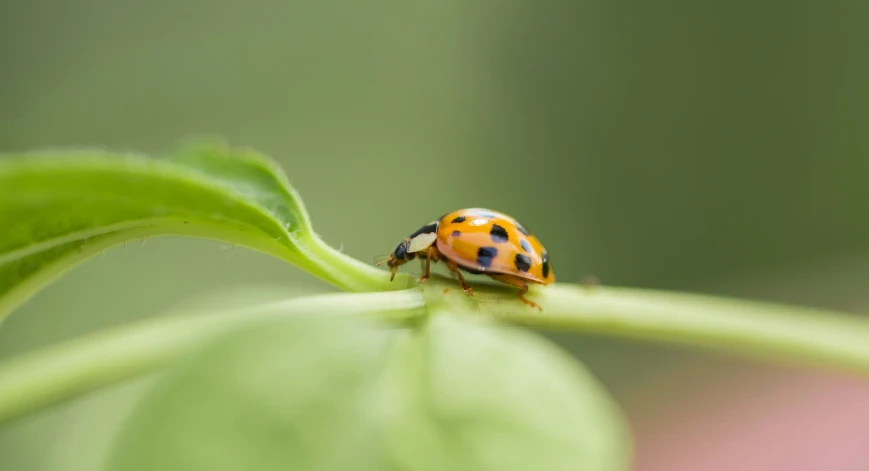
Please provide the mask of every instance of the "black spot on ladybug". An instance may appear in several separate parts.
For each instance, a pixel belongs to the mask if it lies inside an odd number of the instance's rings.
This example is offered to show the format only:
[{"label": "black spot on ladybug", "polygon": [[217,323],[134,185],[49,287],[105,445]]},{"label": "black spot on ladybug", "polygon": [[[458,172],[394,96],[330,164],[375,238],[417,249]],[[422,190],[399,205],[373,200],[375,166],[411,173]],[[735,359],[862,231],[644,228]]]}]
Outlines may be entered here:
[{"label": "black spot on ladybug", "polygon": [[531,263],[531,259],[527,256],[523,254],[516,254],[514,262],[517,269],[522,272],[526,272],[530,269]]},{"label": "black spot on ladybug", "polygon": [[525,227],[518,223],[516,223],[516,228],[523,234],[527,236],[530,236],[530,233]]},{"label": "black spot on ladybug", "polygon": [[545,279],[549,276],[550,269],[550,265],[548,257],[548,255],[545,251],[542,255],[542,274]]},{"label": "black spot on ladybug", "polygon": [[460,216],[456,217],[450,222],[455,223],[461,223],[465,221],[466,220],[465,216]]},{"label": "black spot on ladybug", "polygon": [[522,248],[525,252],[531,252],[533,249],[529,242],[524,239],[520,241],[520,244]]},{"label": "black spot on ladybug", "polygon": [[461,232],[457,230],[455,232],[454,230],[451,234],[452,237],[459,237],[461,236]]},{"label": "black spot on ladybug", "polygon": [[491,267],[493,259],[497,256],[498,250],[494,247],[479,247],[477,255],[477,262],[480,266],[488,268]]},{"label": "black spot on ladybug", "polygon": [[438,225],[437,221],[429,224],[422,227],[409,236],[408,238],[411,239],[421,234],[425,234],[437,232]]},{"label": "black spot on ladybug", "polygon": [[490,233],[492,240],[496,243],[503,243],[508,241],[509,237],[507,232],[505,228],[497,224],[493,224],[491,228]]}]

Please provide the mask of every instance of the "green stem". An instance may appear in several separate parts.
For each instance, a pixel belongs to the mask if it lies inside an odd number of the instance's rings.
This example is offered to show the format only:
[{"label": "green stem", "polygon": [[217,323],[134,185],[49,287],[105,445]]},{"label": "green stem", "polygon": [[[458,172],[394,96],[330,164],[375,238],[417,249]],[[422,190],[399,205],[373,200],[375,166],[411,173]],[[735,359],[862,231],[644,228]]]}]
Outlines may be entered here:
[{"label": "green stem", "polygon": [[510,322],[542,329],[595,333],[724,351],[750,357],[822,366],[869,375],[869,322],[858,317],[837,312],[691,294],[608,287],[585,288],[563,284],[535,289],[528,296],[543,307],[542,312],[522,304],[513,289],[490,285],[474,285],[474,297],[467,297],[454,281],[436,275],[420,288],[379,293],[322,295],[218,314],[157,319],[120,329],[111,330],[24,355],[0,365],[0,423],[94,389],[161,369],[215,335],[263,317],[303,311],[365,316],[405,325],[416,323],[428,312],[445,311]]},{"label": "green stem", "polygon": [[116,329],[107,330],[19,356],[0,364],[0,424],[45,407],[112,384],[156,371],[167,366],[217,335],[266,318],[302,314],[366,316],[406,325],[420,317],[424,299],[416,289],[397,292],[320,295],[277,302],[265,305],[245,307],[227,312],[157,318]]},{"label": "green stem", "polygon": [[550,330],[588,332],[661,342],[721,351],[757,358],[830,367],[869,375],[869,321],[858,316],[832,311],[692,294],[624,288],[603,287],[585,288],[562,283],[533,291],[531,297],[543,307],[543,312],[526,308],[518,302],[508,303],[500,296],[491,296],[489,292],[480,297],[480,307],[501,319],[535,328]]},{"label": "green stem", "polygon": [[0,323],[13,310],[23,303],[39,290],[76,266],[110,248],[131,241],[157,237],[177,236],[201,238],[233,243],[280,259],[301,267],[315,276],[345,291],[358,292],[397,290],[409,287],[414,280],[406,275],[400,275],[391,283],[387,272],[365,264],[336,250],[314,236],[305,237],[298,246],[298,251],[265,235],[255,228],[245,231],[223,225],[197,221],[186,221],[174,219],[164,220],[155,219],[143,221],[139,224],[132,223],[122,229],[89,237],[79,250],[68,254],[41,268],[39,272],[25,278],[19,284],[0,296]]},{"label": "green stem", "polygon": [[393,281],[390,281],[389,272],[364,263],[337,250],[315,235],[306,233],[301,236],[301,240],[297,245],[304,254],[309,263],[317,268],[315,275],[343,290],[354,292],[403,290],[415,284],[414,278],[405,274],[398,274]]}]

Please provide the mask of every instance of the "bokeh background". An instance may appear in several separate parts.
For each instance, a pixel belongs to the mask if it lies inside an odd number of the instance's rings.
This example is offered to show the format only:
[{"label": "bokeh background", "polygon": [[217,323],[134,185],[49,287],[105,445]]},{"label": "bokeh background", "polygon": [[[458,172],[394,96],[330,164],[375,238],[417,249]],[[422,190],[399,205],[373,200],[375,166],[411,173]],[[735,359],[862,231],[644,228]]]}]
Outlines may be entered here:
[{"label": "bokeh background", "polygon": [[[388,252],[401,237],[440,214],[461,207],[486,206],[512,214],[536,232],[547,246],[560,281],[575,282],[590,274],[609,284],[715,293],[869,313],[869,2],[838,0],[657,1],[473,2],[150,0],[3,0],[0,4],[0,152],[59,146],[91,146],[156,153],[169,152],[191,135],[219,135],[234,144],[254,147],[279,159],[303,197],[321,236],[366,262]],[[552,337],[588,365],[620,401],[635,431],[637,470],[869,470],[869,382],[857,378],[614,339],[572,335]],[[246,250],[200,240],[151,239],[110,250],[53,284],[8,319],[0,330],[0,359],[104,327],[155,315],[187,299],[244,286],[301,293],[331,290],[298,269]],[[135,382],[89,396],[0,430],[0,470],[95,470],[113,431],[144,386]]]}]

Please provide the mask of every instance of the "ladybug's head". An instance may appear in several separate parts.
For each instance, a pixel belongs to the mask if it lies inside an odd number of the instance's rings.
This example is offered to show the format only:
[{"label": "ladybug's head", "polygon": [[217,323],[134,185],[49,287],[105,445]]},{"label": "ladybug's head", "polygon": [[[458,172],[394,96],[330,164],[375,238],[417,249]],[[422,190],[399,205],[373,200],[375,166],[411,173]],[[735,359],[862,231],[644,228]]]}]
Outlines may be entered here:
[{"label": "ladybug's head", "polygon": [[410,252],[408,249],[412,240],[406,239],[400,242],[389,257],[385,262],[391,269],[391,275],[390,282],[394,279],[396,273],[399,266],[416,257],[416,252]]},{"label": "ladybug's head", "polygon": [[419,229],[398,244],[388,259],[378,264],[378,266],[385,263],[390,267],[392,272],[390,280],[393,280],[399,266],[413,259],[418,255],[424,257],[426,252],[435,242],[437,235],[438,222],[434,221]]}]

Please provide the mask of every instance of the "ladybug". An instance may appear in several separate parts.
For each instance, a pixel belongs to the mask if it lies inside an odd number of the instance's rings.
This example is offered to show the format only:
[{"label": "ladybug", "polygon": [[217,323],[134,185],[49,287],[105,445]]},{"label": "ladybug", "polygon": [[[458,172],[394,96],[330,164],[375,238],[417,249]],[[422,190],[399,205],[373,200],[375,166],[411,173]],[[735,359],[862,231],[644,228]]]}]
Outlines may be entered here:
[{"label": "ladybug", "polygon": [[539,309],[538,305],[525,298],[529,282],[547,285],[556,281],[547,252],[538,239],[512,217],[495,211],[481,208],[471,208],[451,212],[415,231],[398,244],[388,259],[378,264],[387,263],[391,270],[393,280],[399,266],[417,257],[425,261],[425,272],[419,281],[424,282],[430,277],[430,264],[443,259],[450,270],[456,273],[462,288],[468,295],[472,295],[471,288],[466,282],[460,270],[475,274],[485,274],[496,280],[521,289],[519,295],[523,302]]}]

